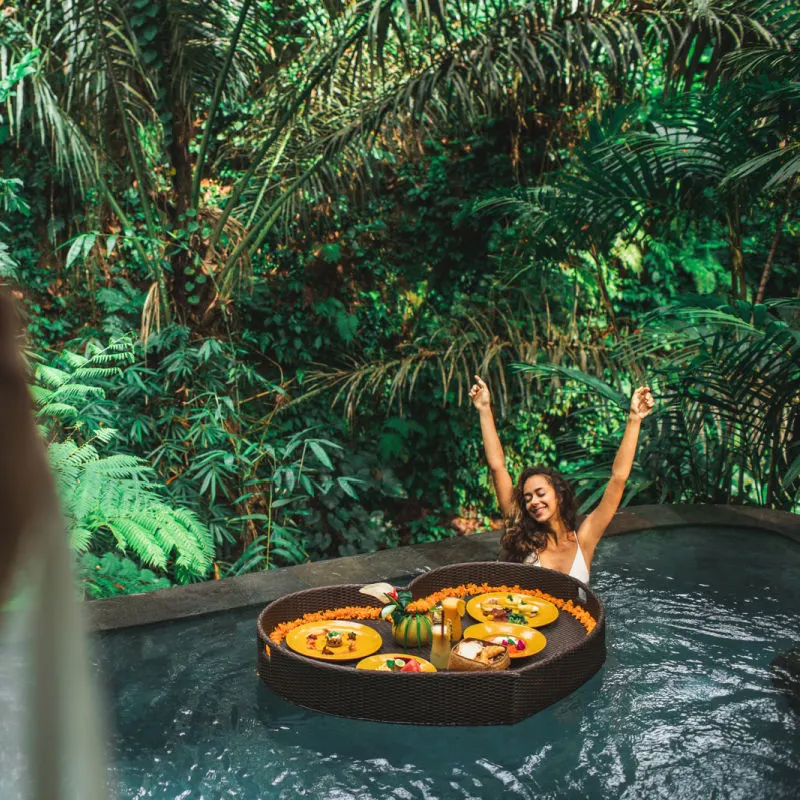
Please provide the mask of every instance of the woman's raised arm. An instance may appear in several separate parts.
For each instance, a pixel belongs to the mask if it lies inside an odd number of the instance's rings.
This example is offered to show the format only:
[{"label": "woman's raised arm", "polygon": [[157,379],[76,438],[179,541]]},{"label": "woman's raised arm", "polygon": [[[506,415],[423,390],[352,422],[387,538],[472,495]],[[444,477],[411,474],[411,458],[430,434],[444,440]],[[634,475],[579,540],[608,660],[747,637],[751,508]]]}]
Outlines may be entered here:
[{"label": "woman's raised arm", "polygon": [[636,390],[633,395],[625,431],[613,464],[611,477],[599,504],[583,521],[578,532],[584,555],[590,559],[595,547],[610,523],[622,500],[626,482],[630,474],[636,452],[640,430],[641,421],[651,413],[654,403],[651,391],[646,386]]},{"label": "woman's raised arm", "polygon": [[511,517],[514,508],[513,495],[513,482],[506,468],[503,449],[496,428],[491,407],[491,400],[489,390],[485,382],[480,377],[475,376],[476,383],[472,387],[469,394],[472,401],[479,414],[484,449],[491,474],[497,499],[504,517]]}]

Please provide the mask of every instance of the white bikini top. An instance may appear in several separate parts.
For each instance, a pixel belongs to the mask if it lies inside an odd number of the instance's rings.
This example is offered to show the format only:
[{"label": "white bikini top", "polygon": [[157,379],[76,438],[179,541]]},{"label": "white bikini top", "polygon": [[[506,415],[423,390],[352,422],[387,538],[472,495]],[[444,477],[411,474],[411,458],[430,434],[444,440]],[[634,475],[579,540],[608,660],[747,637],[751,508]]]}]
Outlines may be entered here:
[{"label": "white bikini top", "polygon": [[[583,555],[577,535],[576,538],[577,550],[571,567],[568,574],[588,585],[590,579],[589,570]],[[535,551],[526,557],[523,563],[540,566],[538,552]]]}]

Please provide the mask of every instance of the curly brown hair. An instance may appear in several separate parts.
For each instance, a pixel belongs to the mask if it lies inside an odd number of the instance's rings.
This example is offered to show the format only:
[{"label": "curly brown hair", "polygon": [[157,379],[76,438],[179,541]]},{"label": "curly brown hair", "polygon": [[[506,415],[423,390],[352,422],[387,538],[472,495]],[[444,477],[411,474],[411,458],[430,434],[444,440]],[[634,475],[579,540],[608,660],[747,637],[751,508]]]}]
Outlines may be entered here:
[{"label": "curly brown hair", "polygon": [[543,475],[553,487],[557,498],[559,515],[567,529],[572,531],[576,530],[577,506],[574,491],[570,483],[561,475],[548,467],[533,466],[525,469],[520,476],[514,490],[514,517],[507,521],[506,531],[501,540],[504,560],[521,563],[532,553],[542,551],[546,546],[551,533],[531,516],[527,510],[524,498],[524,486],[528,479],[536,475]]}]

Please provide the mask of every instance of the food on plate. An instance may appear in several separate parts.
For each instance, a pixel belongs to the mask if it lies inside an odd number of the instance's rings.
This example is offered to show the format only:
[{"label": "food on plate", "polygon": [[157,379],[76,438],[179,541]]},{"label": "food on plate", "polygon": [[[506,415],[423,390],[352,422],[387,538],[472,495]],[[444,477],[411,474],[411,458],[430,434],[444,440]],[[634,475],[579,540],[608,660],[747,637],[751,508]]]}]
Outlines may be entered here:
[{"label": "food on plate", "polygon": [[495,597],[487,599],[480,604],[480,609],[487,619],[494,622],[506,622],[525,625],[529,619],[538,613],[538,607],[530,596],[517,594],[509,594],[503,597]]},{"label": "food on plate", "polygon": [[337,648],[342,646],[343,642],[343,636],[342,632],[334,631],[326,631],[326,643],[327,647],[332,648]]},{"label": "food on plate", "polygon": [[537,614],[539,609],[537,605],[530,596],[515,594],[511,594],[507,596],[505,604],[509,608],[527,616],[531,616]]},{"label": "food on plate", "polygon": [[421,672],[421,667],[418,661],[412,658],[406,659],[401,659],[387,659],[381,666],[376,669],[379,671],[402,672]]},{"label": "food on plate", "polygon": [[451,651],[447,669],[463,671],[498,670],[506,669],[509,665],[510,659],[506,646],[492,642],[469,638],[455,645]]},{"label": "food on plate", "polygon": [[505,646],[509,650],[525,651],[526,647],[524,640],[519,637],[509,634],[504,634],[502,635],[494,636],[489,641],[499,645]]}]

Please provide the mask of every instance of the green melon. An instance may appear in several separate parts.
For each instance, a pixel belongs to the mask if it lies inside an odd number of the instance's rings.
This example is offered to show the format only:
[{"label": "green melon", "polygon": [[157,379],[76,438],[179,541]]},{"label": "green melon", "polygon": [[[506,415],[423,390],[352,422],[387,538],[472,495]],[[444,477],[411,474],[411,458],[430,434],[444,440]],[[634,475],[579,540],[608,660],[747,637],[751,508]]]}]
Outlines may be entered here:
[{"label": "green melon", "polygon": [[430,644],[431,640],[431,622],[427,615],[419,613],[420,614],[409,614],[405,616],[398,622],[392,626],[392,632],[396,642],[406,648],[419,648]]}]

